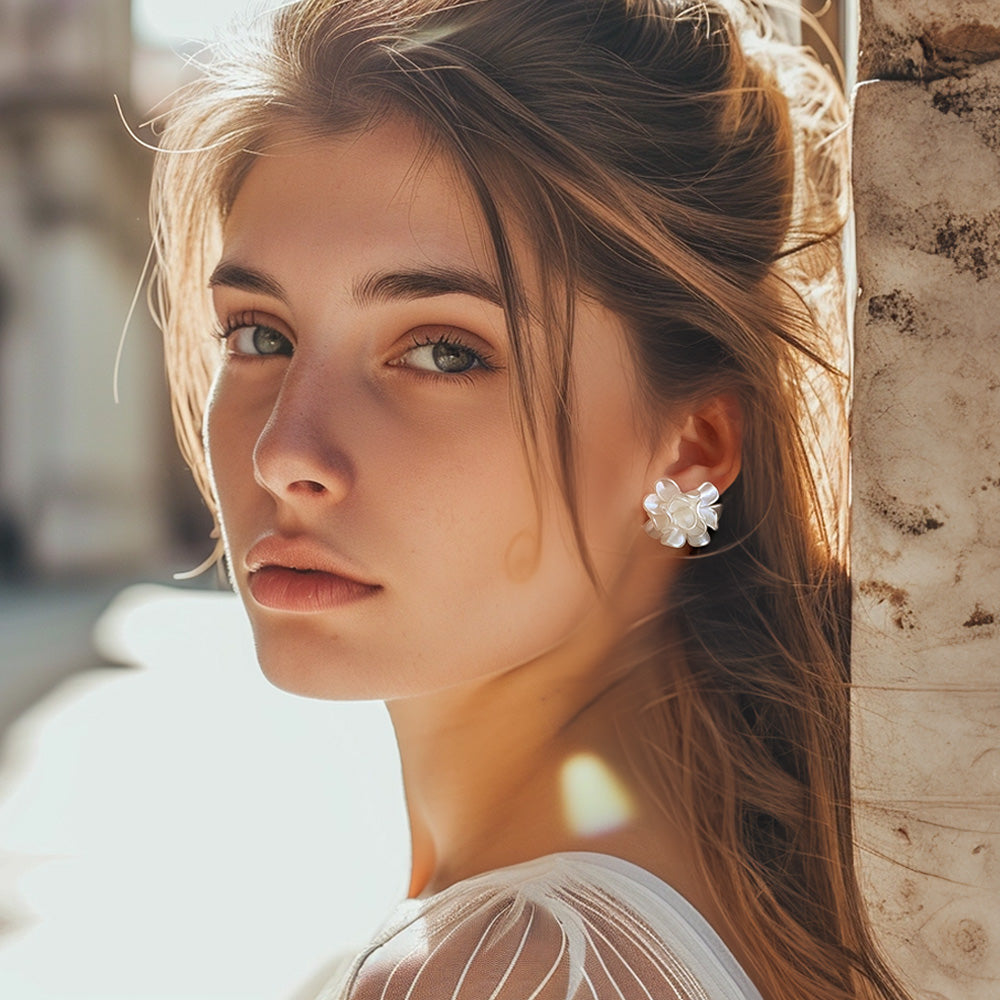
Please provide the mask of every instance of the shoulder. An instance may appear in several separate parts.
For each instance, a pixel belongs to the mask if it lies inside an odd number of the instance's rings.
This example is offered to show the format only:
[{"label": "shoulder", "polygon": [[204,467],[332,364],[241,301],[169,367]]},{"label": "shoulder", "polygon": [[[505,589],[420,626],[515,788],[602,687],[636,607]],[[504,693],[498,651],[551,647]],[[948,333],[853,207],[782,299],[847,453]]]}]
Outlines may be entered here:
[{"label": "shoulder", "polygon": [[653,928],[647,918],[624,899],[565,864],[543,859],[469,880],[421,904],[410,904],[405,916],[357,962],[343,1000],[619,1000],[713,1000],[736,995],[707,990],[697,972],[671,945],[669,928]]},{"label": "shoulder", "polygon": [[546,907],[517,898],[517,892],[508,892],[468,910],[460,906],[434,906],[394,934],[391,938],[373,950],[361,964],[349,995],[350,1000],[458,1000],[528,1000],[566,1000],[568,963],[565,959],[565,929]]}]

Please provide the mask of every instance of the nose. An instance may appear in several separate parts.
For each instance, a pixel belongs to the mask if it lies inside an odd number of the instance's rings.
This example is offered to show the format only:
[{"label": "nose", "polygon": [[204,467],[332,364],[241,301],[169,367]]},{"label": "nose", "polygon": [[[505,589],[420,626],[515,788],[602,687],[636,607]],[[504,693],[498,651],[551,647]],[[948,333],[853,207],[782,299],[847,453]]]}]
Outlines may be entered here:
[{"label": "nose", "polygon": [[300,370],[296,371],[290,366],[266,423],[257,439],[253,453],[253,467],[256,481],[277,499],[298,502],[340,502],[349,493],[354,477],[353,466],[337,437],[335,408],[342,415],[343,407],[333,407],[330,386]]}]

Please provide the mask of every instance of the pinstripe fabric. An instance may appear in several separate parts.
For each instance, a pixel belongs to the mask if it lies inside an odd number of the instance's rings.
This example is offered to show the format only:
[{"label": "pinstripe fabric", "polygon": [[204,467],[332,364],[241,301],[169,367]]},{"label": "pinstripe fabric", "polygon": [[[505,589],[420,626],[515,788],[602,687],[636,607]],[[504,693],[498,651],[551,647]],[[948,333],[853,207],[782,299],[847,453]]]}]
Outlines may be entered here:
[{"label": "pinstripe fabric", "polygon": [[761,1000],[759,994],[710,926],[684,898],[650,873],[622,859],[600,854],[572,852],[555,854],[465,880],[432,897],[401,902],[377,937],[359,954],[346,961],[316,1000]]}]

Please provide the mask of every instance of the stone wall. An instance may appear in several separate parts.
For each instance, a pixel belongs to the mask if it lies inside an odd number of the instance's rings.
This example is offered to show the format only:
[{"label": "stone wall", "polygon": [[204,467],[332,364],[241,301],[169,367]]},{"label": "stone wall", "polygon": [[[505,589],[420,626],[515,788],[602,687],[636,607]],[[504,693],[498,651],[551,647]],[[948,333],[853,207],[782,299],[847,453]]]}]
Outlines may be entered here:
[{"label": "stone wall", "polygon": [[920,1000],[996,1000],[1000,995],[1000,1],[986,0],[861,0],[859,81],[854,120],[854,178],[860,294],[856,312],[852,550],[854,590],[855,768],[862,869],[877,929]]}]

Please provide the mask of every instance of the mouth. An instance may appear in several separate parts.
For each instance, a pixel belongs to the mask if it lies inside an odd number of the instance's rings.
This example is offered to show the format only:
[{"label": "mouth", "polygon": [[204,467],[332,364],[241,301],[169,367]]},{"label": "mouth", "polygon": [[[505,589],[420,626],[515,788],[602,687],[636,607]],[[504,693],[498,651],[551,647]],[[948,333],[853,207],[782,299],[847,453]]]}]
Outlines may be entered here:
[{"label": "mouth", "polygon": [[380,586],[367,584],[322,570],[300,569],[277,565],[265,565],[249,574],[249,593],[258,604],[271,609],[298,612],[311,612],[328,610],[372,596],[382,590]]},{"label": "mouth", "polygon": [[306,613],[327,610],[355,603],[374,596],[383,589],[381,585],[365,582],[341,566],[336,558],[321,548],[310,543],[269,536],[253,547],[247,555],[248,589],[254,601],[261,606],[275,610]]}]

